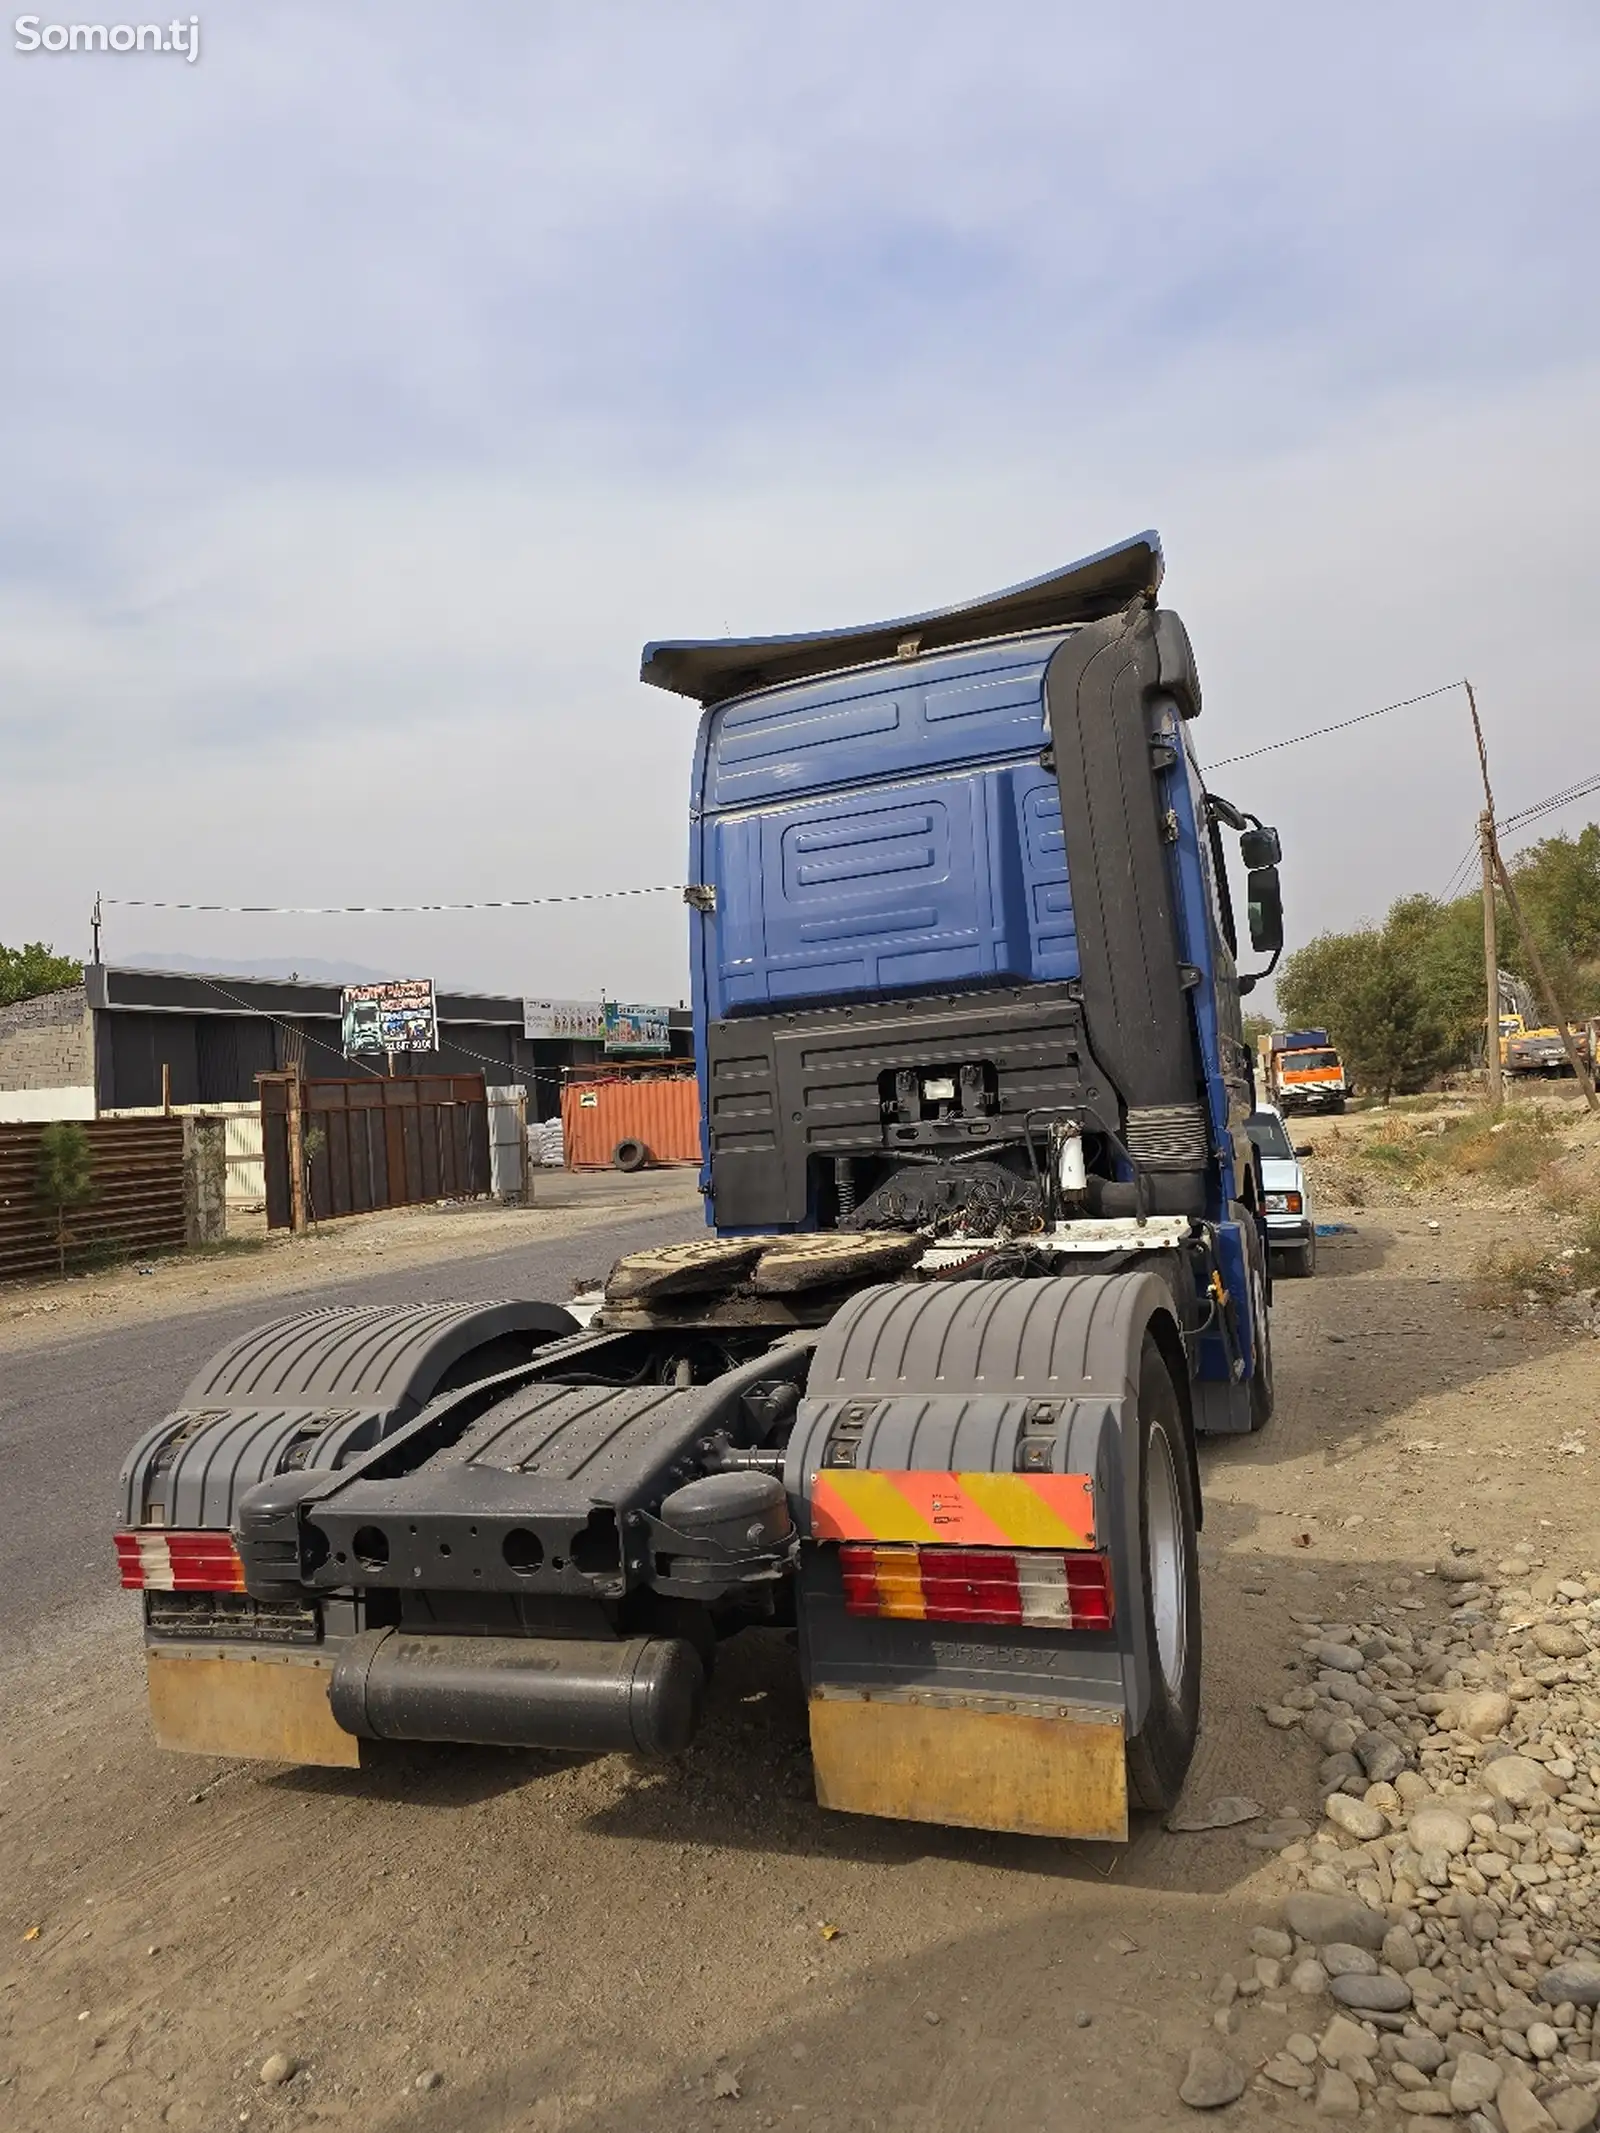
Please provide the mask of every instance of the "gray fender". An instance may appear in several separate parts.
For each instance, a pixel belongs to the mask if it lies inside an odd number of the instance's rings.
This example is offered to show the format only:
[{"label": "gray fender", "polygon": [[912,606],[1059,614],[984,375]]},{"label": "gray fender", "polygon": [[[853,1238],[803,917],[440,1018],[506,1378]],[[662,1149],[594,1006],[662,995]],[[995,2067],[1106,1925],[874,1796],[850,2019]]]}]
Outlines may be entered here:
[{"label": "gray fender", "polygon": [[512,1365],[542,1343],[580,1331],[568,1311],[542,1302],[324,1307],[254,1328],[224,1349],[190,1382],[179,1408],[139,1438],[120,1471],[121,1517],[132,1527],[155,1522],[178,1528],[228,1528],[240,1494],[260,1481],[296,1468],[335,1467],[410,1420],[454,1373],[481,1374]]},{"label": "gray fender", "polygon": [[1097,1542],[1110,1553],[1115,1585],[1115,1646],[1089,1633],[892,1622],[844,1615],[835,1549],[806,1547],[801,1574],[802,1651],[810,1679],[842,1687],[915,1686],[976,1696],[1121,1705],[1130,1736],[1142,1726],[1149,1698],[1139,1520],[1137,1400],[1143,1342],[1151,1330],[1166,1354],[1188,1416],[1182,1339],[1171,1289],[1153,1272],[1119,1274],[875,1287],[854,1297],[822,1330],[789,1448],[784,1475],[797,1525],[811,1535],[810,1502],[818,1477],[831,1467],[909,1471],[1072,1473],[1091,1477]]}]

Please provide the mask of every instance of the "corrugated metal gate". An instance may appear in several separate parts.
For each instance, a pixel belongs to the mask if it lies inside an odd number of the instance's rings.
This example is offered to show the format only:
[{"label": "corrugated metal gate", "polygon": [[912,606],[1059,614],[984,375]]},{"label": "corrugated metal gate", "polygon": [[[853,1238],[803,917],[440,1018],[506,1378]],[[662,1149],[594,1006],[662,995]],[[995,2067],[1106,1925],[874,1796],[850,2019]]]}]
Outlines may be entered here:
[{"label": "corrugated metal gate", "polygon": [[[485,1078],[478,1074],[301,1081],[302,1127],[307,1149],[308,1214],[316,1220],[441,1199],[484,1195],[491,1187]],[[260,1078],[268,1228],[290,1227],[287,1077]]]},{"label": "corrugated metal gate", "polygon": [[[68,1272],[106,1259],[184,1249],[186,1242],[183,1120],[162,1118],[80,1121],[90,1145],[93,1199],[66,1214]],[[60,1264],[55,1213],[37,1198],[41,1123],[0,1125],[0,1280],[57,1273]]]}]

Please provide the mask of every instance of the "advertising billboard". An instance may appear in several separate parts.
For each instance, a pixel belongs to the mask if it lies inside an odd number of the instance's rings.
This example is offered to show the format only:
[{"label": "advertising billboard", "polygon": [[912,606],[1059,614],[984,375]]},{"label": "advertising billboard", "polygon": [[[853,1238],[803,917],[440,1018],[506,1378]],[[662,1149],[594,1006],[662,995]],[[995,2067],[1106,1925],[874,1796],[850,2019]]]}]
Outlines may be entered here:
[{"label": "advertising billboard", "polygon": [[605,1012],[602,1002],[568,999],[538,999],[523,997],[524,1038],[569,1041],[602,1042],[606,1035]]},{"label": "advertising billboard", "polygon": [[664,1056],[670,1052],[669,1018],[670,1010],[663,1006],[606,1002],[604,1006],[604,1041],[606,1054]]},{"label": "advertising billboard", "polygon": [[341,1031],[344,1056],[354,1059],[386,1058],[391,1053],[432,1053],[438,1051],[437,1014],[432,980],[399,980],[348,986],[341,992]]}]

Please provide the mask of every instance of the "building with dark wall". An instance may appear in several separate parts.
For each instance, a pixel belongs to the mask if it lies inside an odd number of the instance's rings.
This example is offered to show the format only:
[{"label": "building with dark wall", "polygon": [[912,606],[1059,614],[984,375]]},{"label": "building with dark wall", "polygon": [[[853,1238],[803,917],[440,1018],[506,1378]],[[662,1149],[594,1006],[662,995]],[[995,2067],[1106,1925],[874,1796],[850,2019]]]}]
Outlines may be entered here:
[{"label": "building with dark wall", "polygon": [[[299,1067],[308,1077],[355,1078],[377,1070],[345,1057],[340,1047],[340,988],[333,984],[91,965],[86,969],[84,998],[91,1027],[96,1108],[102,1112],[158,1105],[163,1101],[162,1068],[167,1067],[170,1101],[176,1105],[253,1101],[257,1074]],[[565,1069],[610,1065],[601,1044],[524,1037],[522,997],[441,992],[435,996],[441,1047],[432,1054],[395,1054],[396,1074],[482,1072],[491,1085],[520,1086],[527,1092],[530,1118],[556,1115]],[[686,1061],[692,1056],[692,1016],[676,1009],[671,1016],[672,1053]]]}]

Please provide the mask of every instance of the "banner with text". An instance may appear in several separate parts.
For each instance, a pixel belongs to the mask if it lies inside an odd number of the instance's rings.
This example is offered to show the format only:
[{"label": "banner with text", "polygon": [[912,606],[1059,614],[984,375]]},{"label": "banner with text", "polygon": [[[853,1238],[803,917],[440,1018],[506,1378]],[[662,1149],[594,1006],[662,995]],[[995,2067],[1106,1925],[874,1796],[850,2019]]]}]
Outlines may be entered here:
[{"label": "banner with text", "polygon": [[605,1010],[601,1002],[564,999],[535,999],[525,997],[523,1001],[524,1037],[530,1040],[548,1040],[602,1042],[606,1034]]},{"label": "banner with text", "polygon": [[428,1054],[438,1051],[437,1014],[432,980],[407,980],[357,985],[344,988],[341,995],[342,1050],[349,1059],[383,1057],[399,1052]]},{"label": "banner with text", "polygon": [[661,1006],[607,1002],[604,1007],[605,1023],[605,1050],[607,1054],[666,1055],[670,1050],[669,1008]]}]

